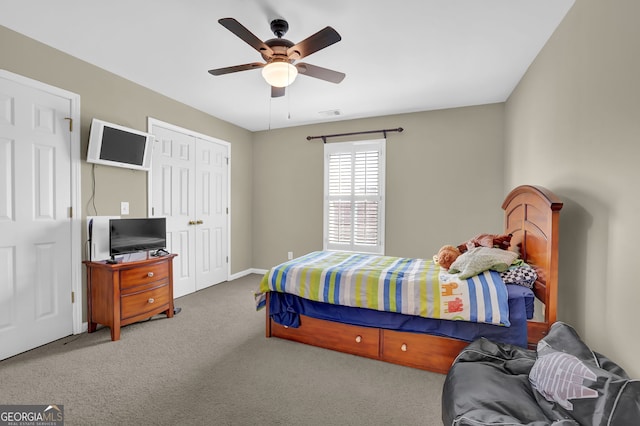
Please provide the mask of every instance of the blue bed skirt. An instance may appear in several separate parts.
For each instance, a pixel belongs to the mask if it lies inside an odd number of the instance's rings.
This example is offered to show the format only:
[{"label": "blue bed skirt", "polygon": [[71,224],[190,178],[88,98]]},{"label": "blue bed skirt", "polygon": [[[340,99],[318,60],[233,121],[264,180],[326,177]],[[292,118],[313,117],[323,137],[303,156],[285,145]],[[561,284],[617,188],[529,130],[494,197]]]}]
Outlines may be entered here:
[{"label": "blue bed skirt", "polygon": [[295,295],[270,291],[269,304],[269,312],[271,317],[276,323],[286,326],[296,328],[300,326],[300,315],[354,325],[443,336],[471,342],[480,337],[485,337],[493,341],[527,347],[527,319],[533,318],[534,301],[535,297],[532,291],[525,287],[514,285],[507,285],[508,293],[510,327],[489,324],[424,318],[396,313],[322,303],[308,300]]}]

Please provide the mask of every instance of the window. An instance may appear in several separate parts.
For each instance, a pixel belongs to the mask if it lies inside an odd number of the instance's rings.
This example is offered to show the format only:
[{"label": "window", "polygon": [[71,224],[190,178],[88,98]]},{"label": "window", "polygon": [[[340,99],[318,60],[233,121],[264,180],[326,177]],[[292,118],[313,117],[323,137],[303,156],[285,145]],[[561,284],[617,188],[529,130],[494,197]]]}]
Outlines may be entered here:
[{"label": "window", "polygon": [[325,144],[324,201],[324,249],[384,254],[384,213],[385,153],[386,139],[365,141]]}]

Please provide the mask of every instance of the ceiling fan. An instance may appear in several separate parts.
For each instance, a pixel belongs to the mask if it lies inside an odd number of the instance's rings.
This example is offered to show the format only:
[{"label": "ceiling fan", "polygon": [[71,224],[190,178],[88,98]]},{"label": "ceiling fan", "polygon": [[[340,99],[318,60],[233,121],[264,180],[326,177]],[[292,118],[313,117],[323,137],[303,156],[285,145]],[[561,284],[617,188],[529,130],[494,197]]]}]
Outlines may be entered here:
[{"label": "ceiling fan", "polygon": [[260,53],[266,63],[256,62],[211,70],[207,71],[215,76],[253,69],[262,68],[262,75],[271,86],[271,97],[279,97],[285,95],[285,87],[291,84],[295,79],[298,73],[334,83],[340,83],[345,77],[344,73],[305,63],[294,63],[299,60],[331,45],[341,40],[341,36],[332,28],[328,26],[296,44],[283,38],[289,28],[287,21],[280,19],[273,20],[270,25],[272,31],[276,37],[263,42],[236,20],[232,18],[222,18],[217,21]]}]

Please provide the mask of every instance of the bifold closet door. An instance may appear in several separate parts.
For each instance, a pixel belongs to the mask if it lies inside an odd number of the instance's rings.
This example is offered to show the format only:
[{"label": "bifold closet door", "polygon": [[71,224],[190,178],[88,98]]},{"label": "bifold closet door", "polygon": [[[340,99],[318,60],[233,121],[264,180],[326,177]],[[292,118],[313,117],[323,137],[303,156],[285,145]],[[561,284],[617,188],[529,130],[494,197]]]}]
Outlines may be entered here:
[{"label": "bifold closet door", "polygon": [[195,193],[196,213],[195,237],[196,245],[195,251],[196,261],[196,290],[202,289],[221,282],[227,279],[227,234],[226,230],[227,218],[227,147],[222,145],[196,138],[196,161],[195,172],[196,178]]},{"label": "bifold closet door", "polygon": [[154,126],[153,133],[156,137],[154,148],[151,174],[152,198],[152,215],[167,217],[168,250],[179,255],[174,261],[174,297],[179,297],[220,282],[227,280],[227,173],[227,147],[175,130]]},{"label": "bifold closet door", "polygon": [[174,260],[174,297],[179,297],[196,291],[195,259],[194,255],[195,243],[195,227],[193,223],[195,215],[195,138],[172,130],[156,127],[153,132],[156,137],[154,145],[151,174],[152,182],[152,217],[166,217],[167,231],[167,249],[171,252],[179,255]]}]

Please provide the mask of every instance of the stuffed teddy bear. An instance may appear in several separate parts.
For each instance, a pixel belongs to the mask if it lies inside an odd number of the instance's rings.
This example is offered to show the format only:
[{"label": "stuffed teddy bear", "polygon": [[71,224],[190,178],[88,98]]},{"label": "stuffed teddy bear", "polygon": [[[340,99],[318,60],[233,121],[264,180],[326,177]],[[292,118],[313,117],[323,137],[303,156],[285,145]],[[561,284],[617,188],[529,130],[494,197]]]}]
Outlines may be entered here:
[{"label": "stuffed teddy bear", "polygon": [[444,245],[433,258],[435,263],[443,268],[448,269],[461,253],[457,247],[450,245]]},{"label": "stuffed teddy bear", "polygon": [[513,234],[504,235],[492,234],[479,234],[470,240],[464,243],[456,246],[460,253],[463,253],[473,248],[482,246],[485,247],[494,247],[506,250],[510,247],[510,242]]}]

